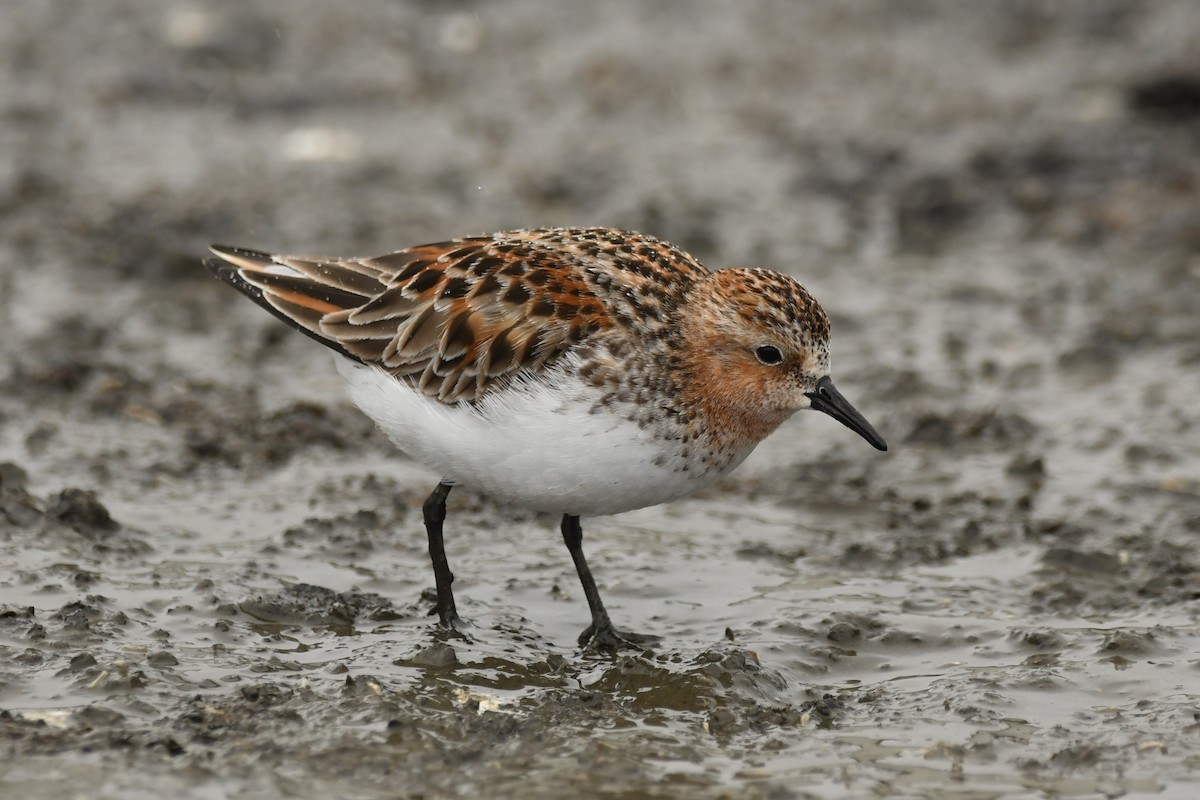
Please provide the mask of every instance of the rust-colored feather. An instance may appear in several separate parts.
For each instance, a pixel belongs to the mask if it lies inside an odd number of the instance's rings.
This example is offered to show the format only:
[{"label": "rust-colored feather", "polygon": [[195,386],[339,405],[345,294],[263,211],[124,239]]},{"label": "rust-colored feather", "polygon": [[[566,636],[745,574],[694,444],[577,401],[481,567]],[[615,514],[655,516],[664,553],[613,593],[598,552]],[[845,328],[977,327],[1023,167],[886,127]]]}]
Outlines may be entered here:
[{"label": "rust-colored feather", "polygon": [[[360,259],[328,259],[273,255],[252,250],[214,246],[212,251],[224,260],[206,262],[215,273],[300,330],[353,359],[382,368],[445,403],[475,401],[520,373],[542,371],[575,345],[619,328],[628,336],[630,320],[659,310],[663,282],[683,290],[709,273],[688,255],[652,237],[607,229],[547,229],[510,232],[418,246],[387,255]],[[653,336],[655,319],[646,330]]]}]

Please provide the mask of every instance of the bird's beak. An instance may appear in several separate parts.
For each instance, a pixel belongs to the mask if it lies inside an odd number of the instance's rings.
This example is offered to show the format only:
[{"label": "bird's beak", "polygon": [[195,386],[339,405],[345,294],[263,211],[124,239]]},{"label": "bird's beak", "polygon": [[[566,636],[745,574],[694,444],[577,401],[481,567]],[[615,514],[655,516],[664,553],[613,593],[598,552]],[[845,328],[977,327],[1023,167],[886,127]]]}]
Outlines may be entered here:
[{"label": "bird's beak", "polygon": [[810,398],[812,408],[829,415],[860,435],[879,451],[887,451],[887,444],[871,425],[835,387],[830,377],[826,376],[818,381],[816,391],[805,394]]}]

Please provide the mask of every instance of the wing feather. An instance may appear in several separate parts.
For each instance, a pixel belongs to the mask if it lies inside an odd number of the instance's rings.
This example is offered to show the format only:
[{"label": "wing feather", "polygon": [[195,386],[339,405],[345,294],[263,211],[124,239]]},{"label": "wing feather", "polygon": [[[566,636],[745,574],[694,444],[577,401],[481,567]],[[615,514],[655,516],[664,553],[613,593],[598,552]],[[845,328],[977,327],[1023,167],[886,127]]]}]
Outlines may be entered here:
[{"label": "wing feather", "polygon": [[653,238],[607,229],[550,229],[511,232],[424,245],[385,255],[360,259],[328,259],[277,255],[241,248],[212,246],[219,258],[206,261],[211,271],[296,328],[352,359],[380,368],[444,403],[474,402],[519,376],[539,373],[580,342],[620,330],[626,336],[642,290],[660,290],[646,274],[647,258],[670,280],[686,284],[709,274],[689,256]]}]

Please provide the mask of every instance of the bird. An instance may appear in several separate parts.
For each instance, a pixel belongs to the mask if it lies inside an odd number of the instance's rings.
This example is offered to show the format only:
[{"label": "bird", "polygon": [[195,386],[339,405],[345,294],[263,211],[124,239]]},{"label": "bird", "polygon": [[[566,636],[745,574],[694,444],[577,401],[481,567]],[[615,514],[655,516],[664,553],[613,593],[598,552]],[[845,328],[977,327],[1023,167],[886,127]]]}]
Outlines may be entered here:
[{"label": "bird", "polygon": [[887,443],[832,383],[829,318],[811,294],[789,274],[760,268],[707,269],[690,254],[653,236],[611,228],[584,227],[522,229],[442,241],[367,258],[325,258],[283,255],[214,244],[204,265],[214,275],[290,326],[332,350],[352,400],[397,447],[442,476],[421,507],[436,588],[435,611],[442,626],[453,629],[463,624],[456,607],[443,536],[447,497],[454,486],[467,486],[511,505],[561,515],[561,533],[581,584],[592,620],[578,640],[584,648],[613,650],[655,639],[614,628],[583,552],[581,517],[613,514],[677,500],[711,486],[734,470],[762,440],[799,409],[825,412],[883,452]]}]

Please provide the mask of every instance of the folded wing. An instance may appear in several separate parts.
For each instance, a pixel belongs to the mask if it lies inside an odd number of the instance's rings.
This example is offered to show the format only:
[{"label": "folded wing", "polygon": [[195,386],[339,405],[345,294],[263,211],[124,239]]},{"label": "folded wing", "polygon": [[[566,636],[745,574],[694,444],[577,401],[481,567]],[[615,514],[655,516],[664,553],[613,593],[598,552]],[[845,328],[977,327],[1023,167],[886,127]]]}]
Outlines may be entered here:
[{"label": "folded wing", "polygon": [[295,328],[348,358],[383,369],[445,403],[471,402],[523,372],[538,373],[575,344],[615,324],[605,306],[588,285],[586,258],[549,248],[532,235],[526,238],[479,237],[425,245],[379,257],[358,259],[325,259],[275,255],[234,247],[212,246],[216,258],[204,262],[210,271]]}]

